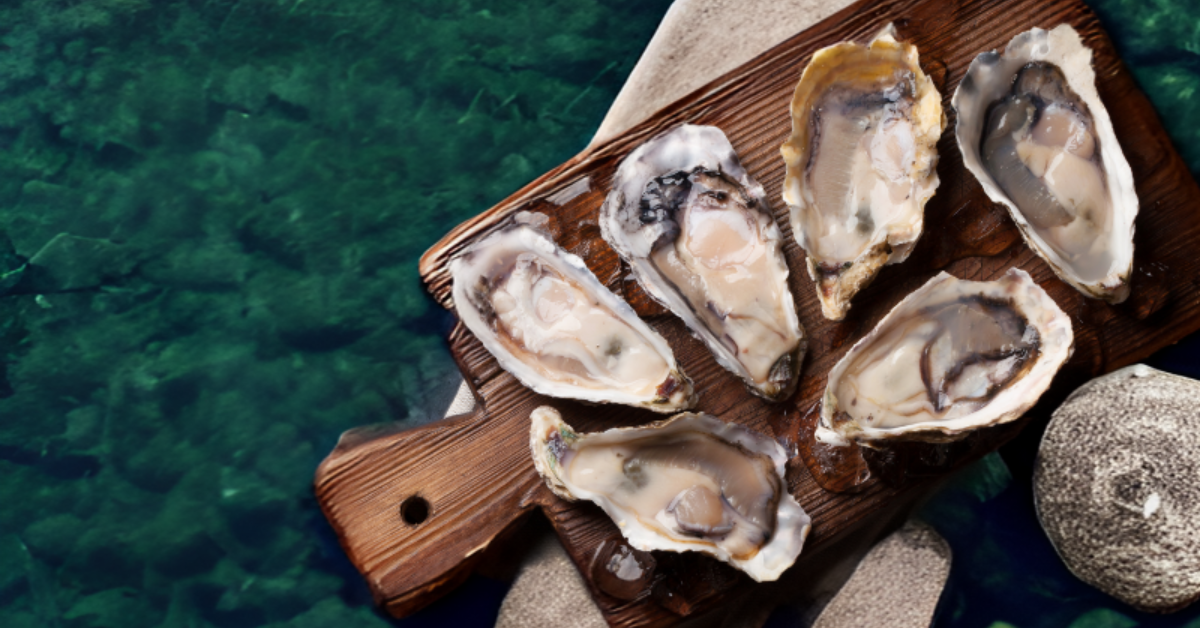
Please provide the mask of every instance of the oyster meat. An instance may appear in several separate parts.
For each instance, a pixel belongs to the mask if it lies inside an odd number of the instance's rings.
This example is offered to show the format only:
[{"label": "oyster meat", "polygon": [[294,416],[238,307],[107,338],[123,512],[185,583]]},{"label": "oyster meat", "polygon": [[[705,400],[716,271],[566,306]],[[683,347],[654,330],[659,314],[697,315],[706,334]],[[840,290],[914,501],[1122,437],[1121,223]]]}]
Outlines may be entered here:
[{"label": "oyster meat", "polygon": [[554,493],[568,500],[594,501],[614,520],[631,546],[639,550],[698,551],[733,565],[758,581],[774,580],[796,560],[812,522],[788,491],[783,471],[787,456],[780,444],[747,428],[723,422],[709,415],[688,413],[642,427],[617,429],[591,434],[577,434],[552,407],[541,407],[532,412],[531,447],[536,468]]},{"label": "oyster meat", "polygon": [[579,258],[561,249],[547,235],[529,225],[515,225],[497,232],[474,245],[451,262],[454,303],[460,318],[505,368],[527,386],[544,395],[638,406],[666,414],[690,407],[696,401],[691,381],[677,368],[673,354],[663,338],[647,326],[625,302],[606,289]]},{"label": "oyster meat", "polygon": [[966,165],[992,200],[1006,206],[1029,246],[1049,264],[1059,277],[1086,295],[1118,304],[1128,296],[1133,254],[1133,232],[1138,203],[1131,170],[1116,139],[1108,113],[1099,98],[1091,65],[1092,51],[1084,46],[1076,30],[1065,24],[1048,31],[1036,28],[1012,38],[1002,55],[994,51],[977,56],[954,94],[953,104],[957,112],[956,138]]},{"label": "oyster meat", "polygon": [[843,357],[829,373],[816,438],[829,444],[846,445],[850,439],[866,445],[891,439],[937,442],[955,440],[973,429],[1014,421],[1036,402],[1073,350],[1073,332],[1069,318],[1024,270],[1012,269],[997,281],[980,282],[961,280],[943,272],[904,299]]},{"label": "oyster meat", "polygon": [[684,125],[656,137],[633,151],[618,167],[611,192],[602,207],[600,219],[603,237],[625,260],[644,289],[678,316],[704,341],[722,366],[739,376],[755,394],[773,401],[785,398],[795,389],[806,345],[787,281],[788,271],[781,248],[782,235],[767,206],[761,186],[746,173],[726,136],[716,127]]},{"label": "oyster meat", "polygon": [[899,43],[886,31],[866,45],[846,41],[817,51],[803,73],[791,103],[792,135],[781,148],[786,170],[782,196],[790,211],[793,234],[807,254],[807,269],[815,284],[825,318],[843,320],[853,297],[874,278],[882,266],[905,261],[923,231],[924,206],[938,187],[936,143],[946,124],[939,92],[918,65],[918,51],[914,45]]}]

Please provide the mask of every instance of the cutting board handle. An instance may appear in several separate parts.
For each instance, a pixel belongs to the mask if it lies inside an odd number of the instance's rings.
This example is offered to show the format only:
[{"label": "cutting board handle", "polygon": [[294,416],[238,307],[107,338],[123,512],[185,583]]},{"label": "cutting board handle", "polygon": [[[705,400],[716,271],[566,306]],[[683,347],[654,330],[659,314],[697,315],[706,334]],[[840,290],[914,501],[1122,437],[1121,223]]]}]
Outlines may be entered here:
[{"label": "cutting board handle", "polygon": [[348,431],[318,469],[313,483],[317,498],[349,558],[362,571],[378,603],[397,616],[409,615],[466,579],[491,542],[516,523],[548,492],[535,472],[527,444],[528,431],[514,430],[500,421],[488,421],[482,410],[406,431],[393,427],[371,427]]}]

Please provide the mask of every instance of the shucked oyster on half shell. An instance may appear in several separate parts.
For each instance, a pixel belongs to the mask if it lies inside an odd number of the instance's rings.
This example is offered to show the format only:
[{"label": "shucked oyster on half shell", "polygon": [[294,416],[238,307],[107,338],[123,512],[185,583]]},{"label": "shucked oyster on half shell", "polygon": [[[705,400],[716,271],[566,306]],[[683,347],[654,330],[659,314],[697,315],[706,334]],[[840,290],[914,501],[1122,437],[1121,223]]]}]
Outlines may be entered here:
[{"label": "shucked oyster on half shell", "polygon": [[938,442],[956,440],[972,430],[1015,420],[1036,403],[1073,350],[1073,330],[1069,318],[1023,270],[1013,269],[996,281],[980,282],[961,280],[942,272],[903,300],[843,357],[830,372],[815,438],[826,443],[845,446],[850,439],[867,445],[893,439]]},{"label": "shucked oyster on half shell", "polygon": [[581,259],[562,250],[549,237],[531,226],[517,225],[502,230],[477,243],[451,262],[454,304],[461,320],[496,358],[500,365],[533,390],[550,396],[638,406],[666,414],[690,407],[696,401],[691,381],[677,368],[672,351],[662,337],[640,320],[630,306],[603,286]]},{"label": "shucked oyster on half shell", "polygon": [[611,191],[601,210],[600,220],[603,237],[626,261],[645,290],[683,320],[690,329],[704,341],[722,366],[739,376],[754,393],[773,402],[788,397],[795,388],[807,344],[787,282],[788,271],[781,248],[782,235],[766,203],[762,187],[746,173],[726,136],[717,127],[684,125],[656,137],[634,150],[618,167]]},{"label": "shucked oyster on half shell", "polygon": [[796,561],[812,521],[788,491],[784,475],[786,452],[777,442],[746,428],[723,422],[708,414],[686,413],[642,427],[617,429],[578,435],[552,407],[539,407],[531,414],[531,448],[535,466],[553,493],[567,500],[587,500],[596,503],[613,519],[632,547],[642,550],[699,551],[733,565],[757,581],[773,581]]},{"label": "shucked oyster on half shell", "polygon": [[1065,23],[1049,31],[1036,28],[1013,37],[1002,54],[988,51],[975,58],[952,98],[958,117],[956,136],[966,166],[979,181],[990,199],[1006,206],[1029,246],[1066,282],[1088,296],[1118,304],[1128,296],[1133,254],[1134,221],[1139,207],[1131,170],[1114,135],[1111,120],[1096,90],[1091,50],[1084,46],[1078,33]]},{"label": "shucked oyster on half shell", "polygon": [[916,46],[897,42],[887,30],[867,45],[844,42],[817,51],[803,73],[791,103],[792,134],[780,149],[787,167],[782,196],[790,211],[793,234],[807,254],[807,269],[816,286],[825,318],[843,320],[854,296],[874,278],[882,266],[905,261],[922,233],[925,203],[933,196],[938,185],[936,143],[946,124],[938,91],[919,66]]}]

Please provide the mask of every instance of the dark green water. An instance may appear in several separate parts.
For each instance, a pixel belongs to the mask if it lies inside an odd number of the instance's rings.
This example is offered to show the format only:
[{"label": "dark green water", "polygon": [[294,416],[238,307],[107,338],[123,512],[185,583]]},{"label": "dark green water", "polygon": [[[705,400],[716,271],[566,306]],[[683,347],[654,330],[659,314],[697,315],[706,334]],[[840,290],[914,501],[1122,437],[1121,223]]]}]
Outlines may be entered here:
[{"label": "dark green water", "polygon": [[[386,420],[418,425],[439,416],[452,393],[454,367],[443,345],[449,316],[425,296],[416,274],[416,258],[444,232],[576,153],[587,143],[668,5],[668,1],[225,0],[1,0],[0,5],[0,232],[0,379],[0,627],[149,628],[385,626],[332,539],[310,495],[311,473],[345,428]],[[1003,483],[982,471],[930,506],[930,515],[956,547],[955,577],[938,625],[983,627],[1001,619],[1019,627],[1066,625],[1090,611],[1094,626],[1185,626],[1198,612],[1157,619],[1139,615],[1070,579],[1040,535],[1020,481]],[[1186,0],[1147,2],[1096,0],[1095,4],[1195,173],[1200,170],[1200,9]],[[404,625],[490,625],[506,585],[477,577],[453,598],[407,621]],[[1200,349],[1167,355],[1177,371],[1200,367]]]}]

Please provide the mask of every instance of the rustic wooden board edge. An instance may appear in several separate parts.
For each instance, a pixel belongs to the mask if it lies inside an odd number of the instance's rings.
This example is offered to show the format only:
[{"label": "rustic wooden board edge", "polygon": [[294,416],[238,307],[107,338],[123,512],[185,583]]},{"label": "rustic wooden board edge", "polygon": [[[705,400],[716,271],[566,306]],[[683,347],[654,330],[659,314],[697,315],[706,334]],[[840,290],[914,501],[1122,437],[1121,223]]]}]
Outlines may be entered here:
[{"label": "rustic wooden board edge", "polygon": [[[611,162],[664,126],[705,115],[708,99],[724,90],[745,87],[757,69],[775,57],[775,48],[746,65],[715,81],[659,113],[621,137],[584,152],[535,181],[475,219],[458,226],[422,257],[420,271],[430,290],[444,306],[451,307],[444,270],[446,261],[468,242],[498,225],[509,213],[523,208],[548,209],[539,200],[571,186],[599,163]],[[1084,371],[1111,370],[1142,359],[1163,344],[1168,344],[1200,328],[1200,317],[1194,316],[1197,309],[1197,289],[1195,276],[1181,291],[1163,287],[1162,283],[1139,275],[1135,278],[1134,297],[1124,309],[1140,321],[1175,323],[1159,337],[1158,344],[1138,344],[1111,352],[1113,345],[1105,335],[1105,328],[1115,315],[1111,311],[1084,303],[1071,313],[1073,319],[1087,320],[1100,329],[1090,338],[1080,338],[1080,346],[1092,368],[1076,370],[1056,380],[1055,389],[1019,424],[1000,429],[1010,431],[997,435],[998,441],[1012,438],[1024,423],[1044,424],[1051,406],[1067,394],[1066,385],[1086,379]],[[1200,196],[1200,192],[1177,153],[1171,147],[1150,104],[1141,92],[1134,88],[1124,95],[1128,107],[1149,114],[1141,126],[1160,146],[1126,147],[1127,154],[1134,151],[1144,170],[1163,169],[1184,176],[1172,182],[1183,186],[1178,195],[1195,202]],[[841,18],[845,23],[831,26],[824,22],[782,44],[780,48],[803,45],[818,47],[841,37],[837,33],[851,30],[860,38],[874,33],[875,23],[888,5],[913,7],[927,4],[926,0],[891,2],[884,0],[864,0],[836,15],[827,22]],[[678,619],[653,603],[614,603],[601,597],[597,601],[612,625],[662,625]],[[540,400],[488,397],[500,393],[506,375],[492,371],[476,373],[469,366],[463,370],[485,404],[526,409]],[[1111,51],[1111,44],[1090,11],[1076,0],[1065,0],[1057,3],[1062,20],[1091,25],[1089,45]],[[558,502],[542,502],[528,496],[537,492],[537,487],[529,487],[520,504],[523,513],[536,506],[541,508],[561,532],[561,516],[578,517],[579,508]],[[890,489],[877,483],[868,485],[852,499],[866,502],[886,494],[895,499],[921,489],[935,479],[918,480],[902,489]],[[470,364],[477,349],[468,335],[457,329],[451,340],[460,364]],[[991,252],[971,262],[983,268],[996,261],[996,256],[1008,255],[1005,265],[1029,262],[1013,255],[1023,244],[1018,241],[999,251]],[[957,79],[943,62],[939,87],[948,101],[950,89]],[[586,547],[574,547],[563,539],[580,570],[586,572]],[[1142,232],[1139,247],[1140,266],[1156,263],[1155,252],[1144,249],[1146,235]],[[775,432],[783,438],[797,438],[802,422],[795,420]],[[723,597],[719,595],[698,599],[697,612],[713,608]],[[847,525],[829,538],[852,533],[848,524],[863,522],[865,513],[845,519]],[[1132,84],[1128,71],[1117,61],[1111,75]],[[792,465],[788,479],[798,474],[806,477],[806,464]],[[826,542],[824,531],[816,529],[810,543]],[[947,12],[962,11],[969,3],[957,2]],[[1139,191],[1151,184],[1149,175],[1139,179]],[[327,477],[321,484],[327,496],[333,480]],[[594,594],[601,595],[585,574]],[[377,594],[389,584],[381,580]],[[936,68],[926,70],[938,80]],[[1038,276],[1039,281],[1048,280],[1045,272]],[[900,24],[902,36],[907,25]],[[806,281],[801,281],[802,289],[808,287]]]}]

